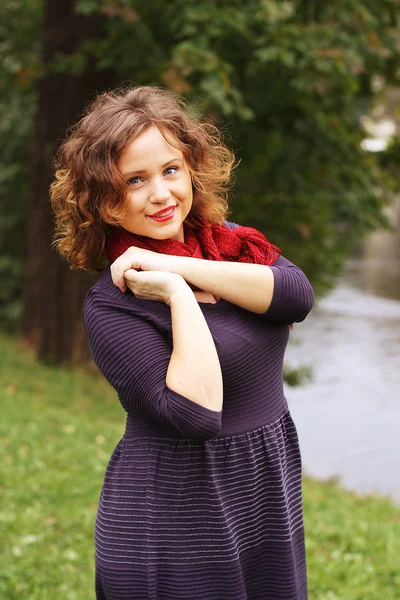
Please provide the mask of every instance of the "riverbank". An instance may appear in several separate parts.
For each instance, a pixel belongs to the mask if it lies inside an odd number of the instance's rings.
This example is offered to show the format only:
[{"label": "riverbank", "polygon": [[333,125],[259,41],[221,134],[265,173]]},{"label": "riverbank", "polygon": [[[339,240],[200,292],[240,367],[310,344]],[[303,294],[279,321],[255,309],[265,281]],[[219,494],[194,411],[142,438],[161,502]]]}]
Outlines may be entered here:
[{"label": "riverbank", "polygon": [[[32,600],[88,600],[93,597],[93,527],[99,493],[109,455],[122,434],[124,425],[124,414],[111,387],[95,372],[74,371],[40,365],[10,337],[0,334],[0,387],[2,414],[0,425],[0,475],[2,498],[0,518],[4,542],[0,556],[0,597],[9,600],[28,598]],[[397,600],[400,596],[400,575],[398,565],[400,550],[400,509],[385,499],[361,496],[346,492],[332,482],[323,484],[305,478],[304,487],[305,520],[309,571],[310,600]]]}]

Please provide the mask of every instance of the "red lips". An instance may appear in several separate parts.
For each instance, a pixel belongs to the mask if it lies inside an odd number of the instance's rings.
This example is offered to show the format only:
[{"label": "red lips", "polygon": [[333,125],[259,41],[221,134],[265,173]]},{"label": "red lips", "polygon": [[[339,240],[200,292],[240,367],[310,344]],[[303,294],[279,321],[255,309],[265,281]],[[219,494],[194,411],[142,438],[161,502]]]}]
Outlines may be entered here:
[{"label": "red lips", "polygon": [[157,217],[161,215],[174,208],[175,208],[175,205],[171,205],[173,206],[170,206],[157,212],[152,214],[153,215],[148,215],[151,217]]}]

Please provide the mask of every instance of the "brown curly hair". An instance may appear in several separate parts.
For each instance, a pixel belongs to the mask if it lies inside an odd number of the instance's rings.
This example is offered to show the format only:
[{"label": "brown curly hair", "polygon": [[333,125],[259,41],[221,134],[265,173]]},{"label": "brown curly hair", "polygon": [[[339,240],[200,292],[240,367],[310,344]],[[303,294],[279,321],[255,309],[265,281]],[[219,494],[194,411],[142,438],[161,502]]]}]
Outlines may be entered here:
[{"label": "brown curly hair", "polygon": [[123,218],[125,201],[129,188],[117,168],[118,159],[131,140],[155,123],[160,132],[182,151],[191,176],[193,188],[193,205],[185,223],[194,228],[224,222],[228,208],[228,193],[235,156],[222,142],[221,133],[215,126],[198,118],[178,95],[169,90],[154,86],[139,86],[100,94],[87,109],[82,119],[71,129],[67,139],[60,147],[55,160],[55,179],[50,188],[51,203],[55,214],[55,231],[53,244],[61,256],[67,260],[72,268],[79,268],[90,271],[102,271],[106,264],[106,238],[112,226],[120,227]]}]

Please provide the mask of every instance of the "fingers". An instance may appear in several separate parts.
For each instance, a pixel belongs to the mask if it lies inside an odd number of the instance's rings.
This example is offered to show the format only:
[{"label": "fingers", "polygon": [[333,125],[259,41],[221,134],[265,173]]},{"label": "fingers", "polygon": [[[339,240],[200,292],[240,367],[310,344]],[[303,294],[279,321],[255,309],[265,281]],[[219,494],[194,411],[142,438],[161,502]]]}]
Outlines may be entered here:
[{"label": "fingers", "polygon": [[124,278],[124,272],[121,271],[121,269],[113,268],[114,264],[111,267],[111,275],[114,285],[115,285],[123,292],[125,292],[127,288]]},{"label": "fingers", "polygon": [[[169,271],[171,267],[171,257],[158,254],[151,251],[139,249],[131,247],[115,260],[112,264],[110,270],[113,283],[123,292],[125,292],[127,288],[125,278],[126,272],[131,269],[145,271]],[[168,263],[164,260],[167,259]]]},{"label": "fingers", "polygon": [[179,275],[162,271],[146,271],[142,270],[139,272],[133,269],[128,269],[125,273],[126,286],[131,290],[136,297],[140,299],[150,300],[168,303],[172,293],[176,292],[179,286],[183,286],[188,287],[183,278]]},{"label": "fingers", "polygon": [[148,274],[143,271],[137,271],[131,268],[124,272],[124,282],[127,288],[129,288],[137,298],[144,299],[159,299],[153,297],[154,289],[157,289],[157,281],[149,281]]},{"label": "fingers", "polygon": [[111,266],[110,270],[112,279],[114,284],[123,292],[125,292],[127,288],[124,277],[126,272],[129,270],[133,270],[132,267],[132,260],[127,256],[123,256],[117,258]]},{"label": "fingers", "polygon": [[134,269],[130,268],[131,269],[126,270],[124,274],[124,278],[125,278],[129,281],[130,281],[134,282],[139,280],[140,276],[138,271]]},{"label": "fingers", "polygon": [[142,269],[141,262],[144,257],[148,259],[148,255],[153,253],[149,251],[135,248],[136,247],[131,247],[127,250],[112,263],[111,268],[111,276],[114,284],[123,292],[125,292],[127,288],[124,278],[126,271],[130,269],[135,269],[137,270]]}]

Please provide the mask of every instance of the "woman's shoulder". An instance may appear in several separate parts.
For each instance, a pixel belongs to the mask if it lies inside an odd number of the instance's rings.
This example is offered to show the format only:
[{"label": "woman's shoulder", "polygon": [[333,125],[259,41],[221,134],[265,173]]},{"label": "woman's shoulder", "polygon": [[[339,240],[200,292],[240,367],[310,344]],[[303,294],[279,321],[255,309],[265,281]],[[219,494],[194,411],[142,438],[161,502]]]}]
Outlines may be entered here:
[{"label": "woman's shoulder", "polygon": [[116,286],[114,284],[111,275],[110,265],[108,265],[94,285],[92,286],[87,295],[84,302],[84,306],[89,303],[94,304],[98,303],[103,306],[118,307],[128,306],[132,308],[141,303],[132,293],[128,291],[124,293]]},{"label": "woman's shoulder", "polygon": [[161,330],[168,329],[171,320],[169,307],[165,304],[158,302],[137,298],[129,289],[123,293],[113,282],[109,265],[104,271],[98,280],[89,291],[84,300],[82,309],[84,321],[93,320],[97,321],[100,318],[110,319],[111,316],[131,319],[135,317],[137,324],[141,323],[140,327],[150,323],[157,326]]},{"label": "woman's shoulder", "polygon": [[225,222],[224,220],[224,226],[225,226],[230,230],[232,230],[240,226],[237,224],[226,220]]},{"label": "woman's shoulder", "polygon": [[110,264],[104,270],[94,285],[90,288],[89,294],[97,294],[102,295],[109,298],[116,298],[118,290],[121,293],[118,289],[113,283],[111,275]]}]

